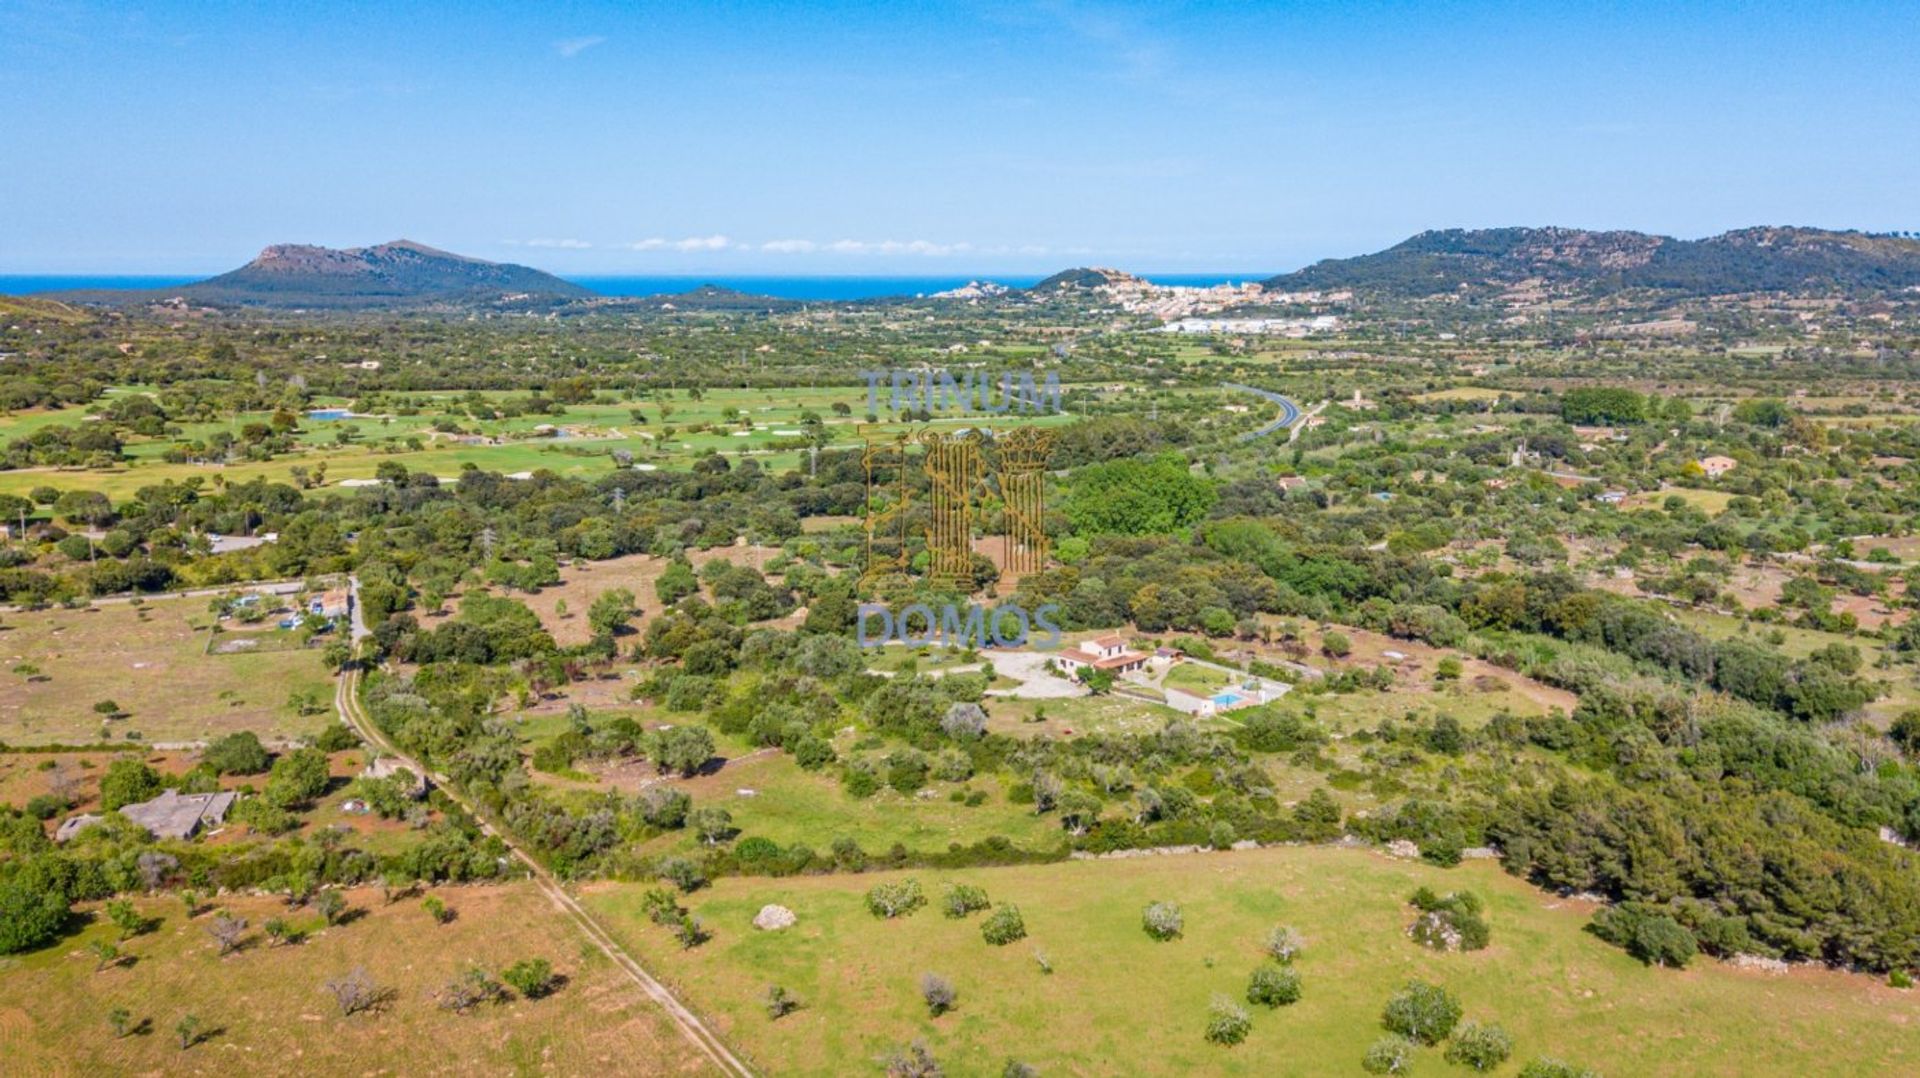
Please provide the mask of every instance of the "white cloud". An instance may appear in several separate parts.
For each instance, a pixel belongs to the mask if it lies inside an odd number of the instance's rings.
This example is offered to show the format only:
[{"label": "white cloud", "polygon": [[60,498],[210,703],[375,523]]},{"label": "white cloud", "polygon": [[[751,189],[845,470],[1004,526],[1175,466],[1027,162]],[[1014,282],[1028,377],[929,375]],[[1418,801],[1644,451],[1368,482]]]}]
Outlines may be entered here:
[{"label": "white cloud", "polygon": [[894,240],[868,241],[848,239],[842,239],[825,245],[822,249],[833,253],[862,255],[869,254],[894,255],[904,254],[936,257],[970,253],[973,249],[972,245],[964,242],[948,244],[919,240],[904,241]]},{"label": "white cloud", "polygon": [[780,255],[835,255],[860,257],[881,256],[934,258],[1013,255],[1038,256],[1061,252],[1039,244],[978,246],[969,242],[937,242],[923,239],[901,240],[895,239],[865,240],[849,238],[827,241],[789,237],[762,241],[737,241],[724,234],[675,238],[655,236],[631,242],[608,245],[572,238],[544,238],[505,241],[511,245],[549,249],[582,250],[600,247],[642,252],[666,252],[696,254],[730,251],[766,253]]},{"label": "white cloud", "polygon": [[627,245],[630,249],[638,251],[671,250],[682,252],[705,252],[725,250],[734,246],[731,240],[723,235],[716,234],[711,236],[674,239],[654,237],[635,242]]},{"label": "white cloud", "polygon": [[553,43],[553,50],[564,59],[572,59],[587,50],[605,42],[606,38],[602,36],[584,36],[559,40]]}]

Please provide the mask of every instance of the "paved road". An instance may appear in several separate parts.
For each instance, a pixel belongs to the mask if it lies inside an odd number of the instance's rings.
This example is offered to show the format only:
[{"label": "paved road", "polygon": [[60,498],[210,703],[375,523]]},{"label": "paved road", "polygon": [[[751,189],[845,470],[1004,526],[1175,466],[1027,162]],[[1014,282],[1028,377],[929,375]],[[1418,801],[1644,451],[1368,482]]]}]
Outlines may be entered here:
[{"label": "paved road", "polygon": [[753,1073],[702,1020],[639,964],[559,882],[502,830],[496,828],[474,803],[448,783],[444,775],[428,770],[416,760],[398,750],[384,737],[365,713],[358,696],[360,671],[353,668],[339,678],[336,689],[336,707],[341,717],[365,742],[419,774],[426,775],[478,822],[484,833],[498,837],[523,865],[548,899],[579,927],[591,942],[668,1015],[684,1036],[724,1074],[750,1077]]},{"label": "paved road", "polygon": [[1256,430],[1240,436],[1240,440],[1248,441],[1262,437],[1294,424],[1301,417],[1301,409],[1294,401],[1278,393],[1243,384],[1233,383],[1223,383],[1224,388],[1255,394],[1281,407],[1281,413],[1277,418]]}]

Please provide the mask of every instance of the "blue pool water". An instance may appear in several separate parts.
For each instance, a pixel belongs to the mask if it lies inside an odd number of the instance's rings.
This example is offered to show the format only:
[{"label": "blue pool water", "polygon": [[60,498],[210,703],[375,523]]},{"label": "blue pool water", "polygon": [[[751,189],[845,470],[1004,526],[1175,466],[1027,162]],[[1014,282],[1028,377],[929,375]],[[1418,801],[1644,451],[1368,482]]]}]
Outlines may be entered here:
[{"label": "blue pool water", "polygon": [[311,409],[307,414],[307,418],[315,420],[337,420],[349,418],[351,414],[350,410],[342,408]]},{"label": "blue pool water", "polygon": [[1228,692],[1223,692],[1212,697],[1213,702],[1220,707],[1230,707],[1240,702],[1242,698],[1239,694]]}]

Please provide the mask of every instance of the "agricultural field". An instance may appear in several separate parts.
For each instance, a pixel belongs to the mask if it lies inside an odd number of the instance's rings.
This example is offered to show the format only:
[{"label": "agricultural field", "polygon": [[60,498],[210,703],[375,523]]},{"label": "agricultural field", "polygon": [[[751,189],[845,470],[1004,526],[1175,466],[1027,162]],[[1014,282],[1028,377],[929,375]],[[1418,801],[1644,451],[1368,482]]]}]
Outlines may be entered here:
[{"label": "agricultural field", "polygon": [[[711,388],[694,398],[662,389],[659,400],[566,404],[557,411],[490,419],[485,409],[507,397],[507,393],[395,394],[381,398],[382,412],[360,412],[356,399],[316,397],[294,433],[292,450],[269,461],[169,462],[162,457],[171,446],[226,435],[239,439],[248,425],[270,424],[272,411],[239,412],[222,421],[182,423],[179,436],[128,439],[123,462],[104,468],[31,468],[0,471],[0,494],[25,495],[35,487],[96,490],[120,499],[147,485],[198,479],[238,483],[260,478],[325,486],[371,481],[384,462],[452,482],[468,467],[517,476],[543,470],[570,476],[597,476],[615,470],[614,452],[630,454],[634,467],[686,469],[699,456],[711,453],[757,461],[764,469],[781,470],[802,466],[808,457],[803,415],[819,415],[827,438],[821,448],[847,450],[923,427],[961,429],[981,420],[941,415],[923,423],[898,422],[888,410],[888,390],[880,389],[878,422],[866,422],[867,394],[865,382],[820,388],[750,389]],[[52,426],[84,424],[99,408],[89,405],[0,415],[0,442]],[[994,426],[1057,426],[1072,416],[1009,414],[992,418]],[[116,387],[102,401],[142,392],[142,387]],[[437,424],[457,427],[457,433],[436,429]]]},{"label": "agricultural field", "polygon": [[[318,646],[302,647],[295,633],[224,622],[220,634],[210,635],[216,621],[205,596],[98,602],[88,607],[14,611],[0,616],[0,740],[10,744],[71,744],[126,739],[132,734],[149,743],[200,742],[242,729],[271,740],[309,735],[327,721],[333,687]],[[96,704],[118,705],[105,715]]]},{"label": "agricultural field", "polygon": [[[240,1072],[467,1074],[579,1073],[624,1070],[643,1060],[648,1073],[698,1075],[711,1071],[661,1014],[529,884],[437,889],[454,918],[437,925],[417,895],[388,906],[376,889],[347,891],[348,914],[332,926],[311,910],[290,910],[277,898],[223,895],[190,920],[178,899],[135,899],[149,930],[126,940],[97,907],[79,910],[87,925],[49,948],[0,960],[0,1016],[9,1073],[41,1075],[144,1073],[219,1075]],[[435,994],[471,964],[497,975],[512,962],[546,958],[561,980],[550,996],[483,1004],[464,1015],[439,1008]],[[383,1000],[371,1011],[344,1017],[325,983],[357,969],[364,970]],[[249,922],[237,950],[223,956],[206,929],[222,913]],[[261,927],[277,916],[308,933],[300,943],[274,944]],[[96,943],[116,943],[123,957],[105,970],[90,949]],[[182,1049],[176,1026],[189,1015],[197,1020],[197,1041]],[[108,1019],[113,1010],[126,1011],[129,1033],[116,1037]]]},{"label": "agricultural field", "polygon": [[[823,852],[837,839],[854,838],[866,849],[883,852],[897,844],[914,850],[944,850],[955,844],[969,845],[996,837],[1008,838],[1021,848],[1049,849],[1065,839],[1057,822],[1036,814],[1031,806],[1011,803],[1007,784],[994,777],[962,783],[933,782],[912,796],[884,787],[866,799],[851,796],[830,776],[803,771],[786,755],[763,752],[741,752],[713,774],[650,783],[688,792],[697,803],[727,809],[741,838],[759,836],[786,846],[802,843]],[[700,842],[693,835],[679,832],[662,836],[648,847],[649,852],[699,852]],[[985,795],[974,805],[963,800],[967,794]]]},{"label": "agricultural field", "polygon": [[[1357,1074],[1359,1060],[1380,1033],[1380,1010],[1393,991],[1413,977],[1439,983],[1460,997],[1467,1019],[1500,1024],[1512,1035],[1516,1060],[1555,1055],[1609,1074],[1782,1075],[1903,1072],[1920,1065],[1920,1036],[1905,995],[1856,975],[1804,969],[1782,974],[1705,962],[1681,972],[1644,966],[1581,930],[1592,904],[1542,893],[1480,862],[1448,871],[1358,850],[1294,848],[947,872],[917,871],[823,878],[722,880],[682,901],[713,929],[712,940],[686,952],[641,913],[640,887],[590,884],[586,898],[631,948],[657,966],[763,1068],[782,1074],[835,1074],[919,1039],[952,1074],[992,1074],[1010,1057],[1048,1074]],[[1210,998],[1242,996],[1268,931],[1290,925],[1305,938],[1300,1002],[1273,1010],[1253,1006],[1253,1032],[1230,1049],[1202,1039]],[[1474,892],[1486,902],[1493,941],[1485,951],[1449,954],[1429,952],[1407,939],[1408,895],[1419,886]],[[993,902],[1020,908],[1028,938],[998,948],[983,942],[978,921],[945,919],[937,907],[950,881],[979,885]],[[862,897],[874,884],[907,876],[920,881],[930,904],[909,917],[885,921],[868,913]],[[1157,943],[1141,929],[1142,908],[1159,901],[1178,903],[1186,923],[1180,939]],[[959,994],[952,1012],[930,1019],[916,986],[929,971],[949,979]],[[760,1000],[769,984],[784,987],[802,1002],[797,1012],[769,1021]],[[757,931],[750,922],[767,903],[791,908],[798,922],[781,931]],[[1410,1074],[1457,1073],[1426,1048]]]}]

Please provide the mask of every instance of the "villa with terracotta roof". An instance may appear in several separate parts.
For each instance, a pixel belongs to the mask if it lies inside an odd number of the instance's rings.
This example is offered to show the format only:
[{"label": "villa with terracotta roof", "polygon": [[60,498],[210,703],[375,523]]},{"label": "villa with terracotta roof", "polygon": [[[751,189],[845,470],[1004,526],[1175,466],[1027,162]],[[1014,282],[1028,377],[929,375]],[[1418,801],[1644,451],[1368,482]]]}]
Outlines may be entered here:
[{"label": "villa with terracotta roof", "polygon": [[1703,457],[1697,463],[1708,479],[1716,479],[1737,467],[1738,462],[1731,458],[1719,455]]},{"label": "villa with terracotta roof", "polygon": [[344,618],[349,614],[350,592],[344,588],[330,588],[309,598],[309,609],[311,613],[320,617],[331,619]]},{"label": "villa with terracotta roof", "polygon": [[1117,634],[1108,634],[1063,650],[1054,657],[1056,662],[1067,674],[1074,674],[1083,667],[1121,674],[1132,672],[1145,666],[1150,656],[1146,653],[1130,649],[1123,637]]}]

